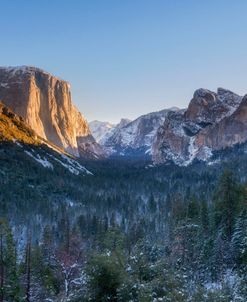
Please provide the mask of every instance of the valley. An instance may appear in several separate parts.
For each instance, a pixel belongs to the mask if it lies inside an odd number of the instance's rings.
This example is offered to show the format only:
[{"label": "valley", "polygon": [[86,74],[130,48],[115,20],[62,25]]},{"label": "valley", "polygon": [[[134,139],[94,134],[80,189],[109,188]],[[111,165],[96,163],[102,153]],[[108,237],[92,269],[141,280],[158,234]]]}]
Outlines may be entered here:
[{"label": "valley", "polygon": [[187,109],[172,108],[146,114],[132,121],[123,118],[118,125],[96,121],[89,123],[73,105],[69,84],[38,68],[25,66],[0,68],[0,279],[2,283],[0,291],[0,301],[45,301],[49,302],[72,301],[137,301],[212,302],[245,301],[247,297],[246,275],[247,255],[247,236],[246,191],[247,175],[246,98],[220,87],[216,93],[202,88],[196,91]]}]

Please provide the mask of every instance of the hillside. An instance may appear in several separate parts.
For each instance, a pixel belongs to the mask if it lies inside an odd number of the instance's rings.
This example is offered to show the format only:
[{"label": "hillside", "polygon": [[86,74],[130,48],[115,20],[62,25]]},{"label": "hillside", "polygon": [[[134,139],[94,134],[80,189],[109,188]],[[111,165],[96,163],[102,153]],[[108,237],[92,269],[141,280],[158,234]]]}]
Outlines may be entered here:
[{"label": "hillside", "polygon": [[21,151],[26,157],[30,157],[27,161],[34,161],[43,167],[52,170],[59,164],[65,169],[68,169],[71,173],[78,174],[92,174],[80,164],[77,159],[65,152],[64,150],[45,140],[36,134],[34,130],[29,127],[22,118],[15,114],[7,107],[0,103],[0,137],[1,153],[8,145],[12,150]]}]

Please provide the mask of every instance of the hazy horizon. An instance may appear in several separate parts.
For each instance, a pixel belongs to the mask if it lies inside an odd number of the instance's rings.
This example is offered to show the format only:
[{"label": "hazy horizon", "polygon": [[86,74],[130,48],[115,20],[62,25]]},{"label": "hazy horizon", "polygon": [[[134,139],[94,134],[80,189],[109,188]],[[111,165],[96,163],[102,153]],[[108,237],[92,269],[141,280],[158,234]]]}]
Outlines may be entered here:
[{"label": "hazy horizon", "polygon": [[79,1],[73,0],[69,2],[55,0],[51,2],[47,0],[41,2],[20,1],[4,1],[1,5],[2,15],[0,20],[2,40],[0,66],[9,66],[30,65],[39,67],[71,83],[73,101],[88,121],[98,120],[116,123],[122,118],[134,119],[143,114],[175,106],[181,108],[186,108],[196,89],[203,88],[215,91],[220,86],[242,95],[247,92],[245,71],[247,66],[245,30],[247,23],[245,16],[247,3],[243,1],[213,1],[201,2],[189,0],[185,2],[159,0],[151,2],[147,0],[125,1]]}]

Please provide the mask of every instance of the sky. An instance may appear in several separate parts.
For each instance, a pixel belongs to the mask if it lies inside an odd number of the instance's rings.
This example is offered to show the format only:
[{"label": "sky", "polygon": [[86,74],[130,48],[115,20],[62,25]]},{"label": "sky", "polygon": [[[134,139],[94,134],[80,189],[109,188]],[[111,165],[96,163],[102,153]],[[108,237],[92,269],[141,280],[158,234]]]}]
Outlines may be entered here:
[{"label": "sky", "polygon": [[30,65],[39,67],[71,83],[73,101],[89,122],[94,119],[116,123],[122,118],[133,119],[143,114],[175,106],[183,108],[187,106],[195,90],[202,87],[215,91],[219,87],[224,87],[242,95],[247,93],[247,1],[241,0],[136,0],[0,0],[0,66]]}]

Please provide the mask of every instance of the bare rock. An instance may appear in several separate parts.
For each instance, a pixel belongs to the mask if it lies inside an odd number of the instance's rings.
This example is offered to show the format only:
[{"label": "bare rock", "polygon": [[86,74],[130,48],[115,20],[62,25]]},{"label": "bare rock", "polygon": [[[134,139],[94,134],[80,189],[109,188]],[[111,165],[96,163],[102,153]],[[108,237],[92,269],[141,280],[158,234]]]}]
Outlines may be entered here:
[{"label": "bare rock", "polygon": [[56,145],[75,155],[79,154],[78,142],[83,138],[91,135],[90,129],[86,120],[72,103],[70,87],[69,83],[51,75],[43,70],[33,67],[24,66],[22,67],[14,67],[0,68],[0,100],[17,114],[21,116],[34,131],[41,137],[50,141]]}]

